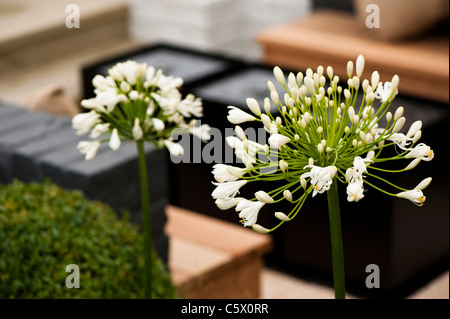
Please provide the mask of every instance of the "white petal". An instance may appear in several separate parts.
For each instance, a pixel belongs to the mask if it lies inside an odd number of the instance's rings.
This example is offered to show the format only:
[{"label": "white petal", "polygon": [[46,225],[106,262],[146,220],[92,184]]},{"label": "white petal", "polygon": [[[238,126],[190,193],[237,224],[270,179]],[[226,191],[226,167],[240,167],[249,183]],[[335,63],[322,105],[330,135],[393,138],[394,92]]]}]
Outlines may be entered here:
[{"label": "white petal", "polygon": [[219,183],[213,183],[216,187],[212,193],[211,195],[214,199],[223,198],[230,198],[234,197],[238,193],[240,188],[246,184],[248,182],[245,180],[240,180],[236,181],[227,182]]},{"label": "white petal", "polygon": [[236,197],[232,198],[220,198],[216,199],[215,203],[219,209],[224,210],[226,210],[235,207],[241,200],[245,200],[244,199],[243,197]]},{"label": "white petal", "polygon": [[259,211],[266,204],[258,201],[255,201],[243,200],[238,203],[236,207],[236,211],[240,212],[239,217],[242,218],[242,222],[244,226],[252,226],[256,223]]},{"label": "white petal", "polygon": [[100,146],[100,141],[95,141],[91,142],[87,141],[80,141],[77,146],[77,147],[83,155],[84,153],[85,155],[85,160],[88,161],[94,158]]}]

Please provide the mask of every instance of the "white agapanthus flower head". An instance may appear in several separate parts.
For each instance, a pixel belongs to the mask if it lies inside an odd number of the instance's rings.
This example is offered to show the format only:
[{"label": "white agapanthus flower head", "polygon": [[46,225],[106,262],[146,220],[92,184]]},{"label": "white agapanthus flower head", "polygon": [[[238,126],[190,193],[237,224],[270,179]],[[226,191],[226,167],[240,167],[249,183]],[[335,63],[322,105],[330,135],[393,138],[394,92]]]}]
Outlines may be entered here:
[{"label": "white agapanthus flower head", "polygon": [[[210,139],[210,128],[208,124],[197,125],[195,117],[199,118],[203,116],[203,109],[201,100],[189,93],[184,99],[178,88],[184,83],[181,78],[164,75],[162,71],[146,64],[133,61],[119,62],[108,70],[108,76],[96,75],[92,80],[96,97],[81,101],[81,105],[91,111],[76,115],[71,122],[78,136],[91,132],[90,137],[98,140],[94,142],[79,143],[79,150],[86,155],[86,159],[92,159],[95,155],[100,144],[107,141],[110,148],[116,150],[120,148],[121,141],[132,140],[141,140],[153,143],[159,147],[167,147],[171,154],[178,156],[183,154],[182,146],[171,141],[170,135],[175,128],[182,128],[205,141]],[[187,122],[186,118],[194,118]]]},{"label": "white agapanthus flower head", "polygon": [[[401,132],[406,122],[405,108],[400,106],[393,113],[389,110],[397,94],[400,80],[396,74],[391,81],[381,83],[378,71],[373,72],[370,80],[362,78],[365,62],[364,57],[359,55],[355,63],[349,61],[347,68],[348,79],[342,82],[329,65],[326,69],[319,65],[316,73],[310,68],[303,73],[285,75],[279,67],[273,68],[275,80],[286,90],[282,93],[278,92],[272,81],[267,82],[269,91],[262,109],[255,99],[249,97],[246,102],[251,114],[233,106],[229,106],[228,121],[236,125],[235,136],[226,137],[226,143],[234,150],[236,157],[242,160],[245,168],[222,164],[214,166],[213,173],[216,187],[212,195],[220,209],[235,209],[241,218],[241,222],[259,232],[266,233],[276,229],[280,224],[292,220],[297,214],[310,194],[315,197],[327,192],[333,183],[342,183],[346,188],[346,199],[350,202],[357,202],[366,198],[371,189],[382,192],[393,197],[407,199],[420,206],[426,201],[422,190],[431,183],[431,178],[426,178],[413,189],[409,190],[396,185],[378,174],[407,172],[423,161],[431,161],[435,154],[429,146],[423,143],[416,144],[421,137],[422,121],[415,121],[405,133]],[[271,229],[263,227],[256,222],[262,206],[287,200],[293,209],[289,212],[274,212],[279,224]],[[249,140],[241,127],[245,122],[259,122],[269,136],[265,145]],[[235,195],[248,183],[256,182],[263,188],[265,184],[268,188],[259,190],[250,198],[239,197],[237,201]],[[402,169],[388,169],[389,161],[403,160],[410,162]],[[385,157],[385,150],[390,147],[395,150]],[[363,97],[362,101],[357,98],[360,93]]]}]

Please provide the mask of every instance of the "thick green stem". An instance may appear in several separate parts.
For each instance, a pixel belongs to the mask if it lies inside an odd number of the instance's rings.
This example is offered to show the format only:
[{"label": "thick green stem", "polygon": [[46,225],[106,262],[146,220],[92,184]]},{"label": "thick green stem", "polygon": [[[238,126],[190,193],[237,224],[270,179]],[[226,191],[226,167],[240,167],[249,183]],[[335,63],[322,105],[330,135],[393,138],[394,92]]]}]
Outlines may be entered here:
[{"label": "thick green stem", "polygon": [[145,276],[144,274],[145,286],[145,298],[150,299],[152,298],[152,247],[151,224],[150,203],[148,185],[148,179],[146,163],[146,155],[144,149],[144,142],[140,140],[135,143],[137,143],[139,167],[141,190],[142,223],[143,236],[144,244],[143,242],[144,252],[144,268]]},{"label": "thick green stem", "polygon": [[335,295],[335,299],[345,299],[345,276],[344,269],[343,250],[341,230],[340,212],[337,181],[335,178],[330,188],[327,192],[328,205],[329,213],[330,229],[331,243],[332,255],[333,275]]}]

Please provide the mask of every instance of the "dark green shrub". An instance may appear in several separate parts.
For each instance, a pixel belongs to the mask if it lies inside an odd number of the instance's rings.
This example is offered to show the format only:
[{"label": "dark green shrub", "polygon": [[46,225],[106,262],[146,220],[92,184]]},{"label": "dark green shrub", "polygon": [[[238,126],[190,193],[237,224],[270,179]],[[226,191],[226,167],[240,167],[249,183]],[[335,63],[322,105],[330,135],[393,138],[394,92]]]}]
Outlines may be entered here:
[{"label": "dark green shrub", "polygon": [[[16,181],[6,186],[0,184],[0,298],[143,298],[143,278],[142,237],[137,228],[126,219],[119,219],[113,210],[101,203],[89,201],[79,191],[66,191],[48,182],[26,184]],[[159,259],[153,257],[154,263],[153,274],[154,298],[175,298],[174,289],[167,271]],[[68,264],[77,264],[80,271],[80,288],[66,288],[66,278],[72,273],[65,270]]]}]

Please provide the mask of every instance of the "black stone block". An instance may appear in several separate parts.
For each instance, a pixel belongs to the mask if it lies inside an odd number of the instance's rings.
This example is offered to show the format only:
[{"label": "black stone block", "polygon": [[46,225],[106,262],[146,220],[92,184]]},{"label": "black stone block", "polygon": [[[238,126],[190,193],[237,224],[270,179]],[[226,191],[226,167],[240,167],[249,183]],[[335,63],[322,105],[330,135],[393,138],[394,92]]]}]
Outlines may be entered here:
[{"label": "black stone block", "polygon": [[0,126],[0,182],[9,183],[14,176],[12,158],[12,156],[18,147],[40,140],[47,132],[60,127],[65,123],[65,119],[53,117],[43,113],[27,112],[12,118],[8,121],[1,121]]},{"label": "black stone block", "polygon": [[98,74],[107,75],[110,68],[119,62],[124,62],[128,60],[133,60],[139,63],[147,63],[148,66],[153,66],[156,70],[161,69],[166,76],[171,76],[181,77],[184,83],[182,87],[188,91],[190,86],[199,81],[203,81],[208,78],[237,67],[240,63],[236,61],[219,56],[204,53],[171,45],[165,45],[161,44],[154,45],[113,58],[107,61],[103,61],[87,66],[83,68],[83,74],[84,98],[94,97],[94,88],[92,84],[93,77]]},{"label": "black stone block", "polygon": [[[134,209],[140,205],[140,188],[139,171],[136,145],[132,142],[123,142],[118,151],[112,151],[107,144],[102,144],[95,158],[90,161],[85,161],[84,157],[76,148],[76,144],[55,151],[38,158],[40,169],[42,176],[49,177],[54,181],[64,187],[74,189],[81,189],[90,198],[100,200],[107,203],[117,210],[128,209]],[[150,199],[154,199],[168,194],[168,180],[167,151],[147,145],[146,149]]]},{"label": "black stone block", "polygon": [[43,178],[43,175],[39,168],[39,164],[40,158],[67,146],[75,147],[82,137],[76,135],[74,130],[71,125],[71,121],[67,119],[62,126],[51,129],[50,127],[40,139],[22,145],[16,148],[12,157],[13,167],[13,173],[16,178],[25,181],[39,180]]}]

